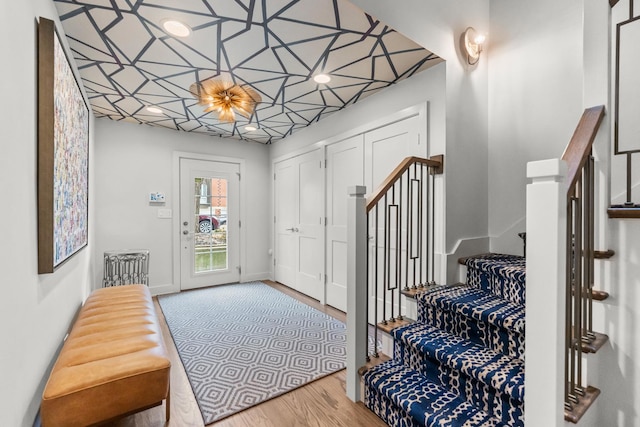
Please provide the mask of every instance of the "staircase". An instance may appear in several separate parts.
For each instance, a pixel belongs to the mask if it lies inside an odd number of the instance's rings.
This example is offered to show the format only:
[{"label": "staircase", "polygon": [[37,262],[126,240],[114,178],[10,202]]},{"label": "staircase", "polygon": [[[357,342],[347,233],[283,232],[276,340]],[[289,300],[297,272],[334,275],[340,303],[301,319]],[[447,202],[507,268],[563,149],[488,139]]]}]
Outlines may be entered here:
[{"label": "staircase", "polygon": [[500,426],[523,427],[524,402],[525,262],[523,257],[510,255],[488,254],[468,258],[463,261],[467,268],[466,284],[430,287],[416,295],[418,310],[417,321],[391,330],[394,343],[394,358],[370,368],[363,375],[365,405],[391,426],[445,426],[449,427]]}]

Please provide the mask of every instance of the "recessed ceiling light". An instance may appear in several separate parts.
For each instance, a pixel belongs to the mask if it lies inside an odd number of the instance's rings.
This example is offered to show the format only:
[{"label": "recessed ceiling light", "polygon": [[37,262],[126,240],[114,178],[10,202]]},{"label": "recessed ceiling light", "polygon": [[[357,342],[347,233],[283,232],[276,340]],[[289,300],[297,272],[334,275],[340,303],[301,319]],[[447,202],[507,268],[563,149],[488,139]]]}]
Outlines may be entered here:
[{"label": "recessed ceiling light", "polygon": [[185,24],[176,20],[168,19],[162,21],[162,25],[165,31],[171,35],[178,37],[188,37],[191,33],[191,28]]},{"label": "recessed ceiling light", "polygon": [[325,74],[318,74],[314,76],[314,80],[316,83],[323,84],[328,83],[331,79],[331,77],[329,75]]},{"label": "recessed ceiling light", "polygon": [[250,132],[252,131],[256,131],[257,129],[256,127],[249,125],[244,127],[245,130]]},{"label": "recessed ceiling light", "polygon": [[151,106],[146,108],[147,111],[155,114],[159,114],[163,113],[163,110],[157,107],[156,107]]}]

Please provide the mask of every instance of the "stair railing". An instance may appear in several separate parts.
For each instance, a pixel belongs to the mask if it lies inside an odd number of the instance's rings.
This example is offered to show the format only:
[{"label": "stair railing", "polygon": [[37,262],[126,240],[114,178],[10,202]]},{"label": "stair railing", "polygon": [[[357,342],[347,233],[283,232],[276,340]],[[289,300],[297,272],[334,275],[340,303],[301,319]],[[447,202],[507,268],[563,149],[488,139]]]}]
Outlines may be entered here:
[{"label": "stair railing", "polygon": [[[442,155],[429,159],[410,157],[403,160],[367,200],[366,210],[367,216],[367,227],[370,242],[368,256],[367,281],[373,306],[368,308],[369,322],[373,324],[375,341],[377,341],[379,325],[389,329],[404,320],[401,301],[401,290],[416,289],[435,284],[434,257],[434,231],[435,209],[434,196],[435,190],[434,175],[442,173]],[[378,357],[377,345],[373,345],[371,355]]]},{"label": "stair railing", "polygon": [[525,418],[528,425],[556,427],[565,426],[565,420],[575,420],[595,397],[594,388],[584,385],[584,370],[582,364],[583,344],[593,340],[592,319],[594,242],[594,164],[592,155],[592,146],[604,114],[604,106],[586,109],[562,158],[528,162],[526,176],[532,180],[527,186],[527,252],[526,297]]},{"label": "stair railing", "polygon": [[[370,196],[364,201],[364,187],[349,188],[350,197],[348,232],[348,284],[347,331],[347,395],[354,401],[360,400],[357,370],[370,360],[370,356],[379,357],[377,342],[380,328],[388,330],[401,324],[405,318],[402,307],[401,292],[435,284],[435,197],[436,193],[435,176],[443,173],[444,156],[440,155],[429,158],[408,157],[402,161]],[[368,332],[369,324],[373,325],[372,344]]]},{"label": "stair railing", "polygon": [[604,106],[599,106],[586,109],[562,158],[567,164],[568,168],[566,181],[568,185],[566,204],[567,221],[566,230],[566,280],[565,393],[564,405],[567,419],[574,420],[573,412],[591,398],[586,395],[592,392],[583,382],[583,346],[591,344],[598,338],[593,330],[593,292],[594,276],[595,184],[594,161],[592,153],[592,146],[604,115]]}]

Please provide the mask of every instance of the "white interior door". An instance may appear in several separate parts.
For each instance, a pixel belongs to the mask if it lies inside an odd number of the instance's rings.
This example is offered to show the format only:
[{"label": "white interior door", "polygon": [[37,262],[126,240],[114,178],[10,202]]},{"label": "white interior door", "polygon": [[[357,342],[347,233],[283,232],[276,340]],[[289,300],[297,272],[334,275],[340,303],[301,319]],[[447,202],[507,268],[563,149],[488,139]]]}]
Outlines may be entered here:
[{"label": "white interior door", "polygon": [[275,181],[274,185],[275,191],[275,280],[292,288],[296,288],[297,241],[295,233],[297,222],[297,162],[292,159],[275,164]]},{"label": "white interior door", "polygon": [[188,159],[180,159],[180,271],[180,289],[189,289],[227,283],[238,282],[240,278],[239,259],[239,180],[240,164],[233,163]]},{"label": "white interior door", "polygon": [[[420,141],[419,124],[420,116],[415,116],[369,132],[365,133],[365,181],[369,195],[373,193],[400,162],[409,156],[427,157],[427,146],[426,141]],[[385,212],[381,210],[378,214],[378,229],[376,230],[375,221],[370,221],[369,236],[375,236],[378,232],[378,253],[382,255],[384,247],[384,237],[383,228],[386,220]],[[380,317],[382,315],[383,293],[378,291],[378,300],[376,304],[375,298],[374,285],[369,285],[370,295],[369,311],[370,321],[374,319],[373,314],[376,306]],[[388,274],[392,287],[405,285],[401,283],[397,285],[394,281],[397,266],[393,261],[387,264]],[[396,221],[395,216],[398,211],[391,207],[390,224],[393,233],[395,233]],[[384,274],[384,264],[379,261],[377,276],[381,287]],[[375,239],[369,239],[369,252],[371,259],[376,255]],[[395,240],[389,243],[391,252],[390,259],[395,259]],[[369,264],[371,280],[375,280],[375,263]],[[387,291],[387,309],[390,309],[391,299]],[[407,309],[403,307],[403,313]]]},{"label": "white interior door", "polygon": [[322,153],[320,149],[275,164],[275,223],[276,237],[275,242],[276,250],[275,277],[277,281],[323,302],[324,298],[322,275],[324,263],[324,235],[323,231],[324,193],[323,182]]},{"label": "white interior door", "polygon": [[347,211],[348,196],[347,187],[364,184],[364,139],[362,134],[331,145],[327,147],[326,187],[327,213],[326,242],[326,272],[327,276],[326,293],[326,303],[338,309],[346,312],[347,306]]}]

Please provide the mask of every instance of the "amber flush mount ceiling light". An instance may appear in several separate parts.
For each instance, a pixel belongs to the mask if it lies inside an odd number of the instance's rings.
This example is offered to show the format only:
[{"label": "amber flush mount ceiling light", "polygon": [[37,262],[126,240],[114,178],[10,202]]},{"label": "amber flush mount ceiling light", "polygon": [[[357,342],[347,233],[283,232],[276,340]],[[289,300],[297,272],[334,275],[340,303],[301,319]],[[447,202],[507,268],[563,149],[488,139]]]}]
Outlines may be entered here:
[{"label": "amber flush mount ceiling light", "polygon": [[246,118],[250,118],[254,111],[257,103],[261,102],[261,96],[252,88],[245,85],[241,86],[228,81],[221,81],[212,79],[192,84],[190,87],[190,91],[197,100],[199,105],[205,106],[205,113],[214,111],[217,112],[219,120],[227,122],[234,122],[236,113]]}]

